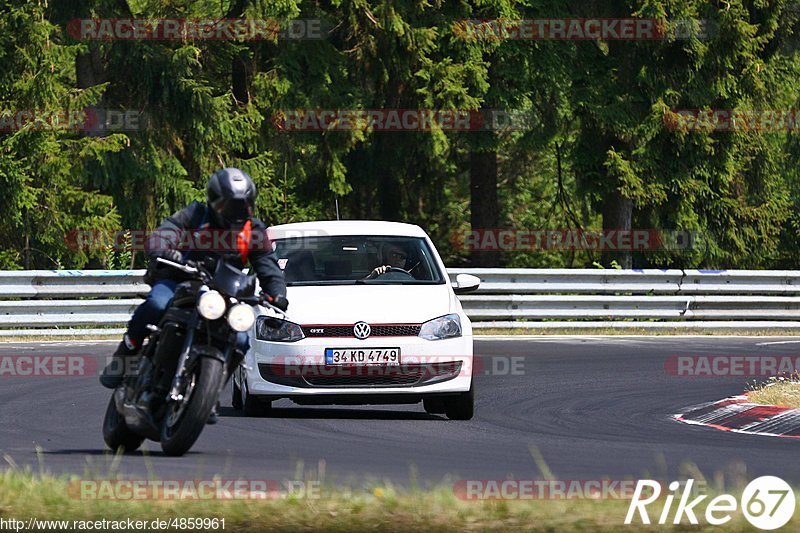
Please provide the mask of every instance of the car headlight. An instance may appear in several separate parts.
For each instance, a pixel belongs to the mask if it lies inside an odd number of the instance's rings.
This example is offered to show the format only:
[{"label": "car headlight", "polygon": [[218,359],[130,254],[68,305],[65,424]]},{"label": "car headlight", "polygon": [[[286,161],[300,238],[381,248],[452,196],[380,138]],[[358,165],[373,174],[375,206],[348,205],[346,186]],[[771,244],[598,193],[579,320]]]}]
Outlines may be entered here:
[{"label": "car headlight", "polygon": [[197,306],[198,312],[205,318],[211,320],[215,320],[223,316],[226,310],[226,304],[222,295],[213,289],[204,293],[199,299]]},{"label": "car headlight", "polygon": [[255,313],[250,305],[242,304],[237,304],[232,307],[228,313],[227,320],[232,329],[238,332],[241,332],[249,330],[255,322]]},{"label": "car headlight", "polygon": [[420,337],[429,340],[438,340],[457,337],[461,337],[462,332],[459,314],[450,314],[425,322],[422,326],[418,335]]},{"label": "car headlight", "polygon": [[305,338],[302,329],[299,325],[289,321],[271,317],[262,317],[258,318],[258,323],[256,329],[256,337],[260,340],[286,342],[294,342]]}]

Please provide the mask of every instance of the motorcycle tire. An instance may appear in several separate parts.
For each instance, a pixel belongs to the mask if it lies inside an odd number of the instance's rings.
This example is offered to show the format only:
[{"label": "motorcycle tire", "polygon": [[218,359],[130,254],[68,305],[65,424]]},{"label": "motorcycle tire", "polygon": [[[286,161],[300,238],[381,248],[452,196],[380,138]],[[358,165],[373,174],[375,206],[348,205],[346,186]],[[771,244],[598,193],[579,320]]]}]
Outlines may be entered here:
[{"label": "motorcycle tire", "polygon": [[124,419],[117,410],[116,403],[112,393],[106,412],[103,425],[103,435],[106,445],[112,450],[116,451],[121,449],[124,452],[134,451],[139,448],[145,438],[133,432],[126,424]]},{"label": "motorcycle tire", "polygon": [[171,402],[167,407],[167,412],[161,425],[161,448],[167,456],[182,456],[189,450],[199,437],[217,401],[224,376],[223,363],[217,359],[206,357],[200,357],[188,377],[189,382],[184,393],[184,400],[179,403]]}]

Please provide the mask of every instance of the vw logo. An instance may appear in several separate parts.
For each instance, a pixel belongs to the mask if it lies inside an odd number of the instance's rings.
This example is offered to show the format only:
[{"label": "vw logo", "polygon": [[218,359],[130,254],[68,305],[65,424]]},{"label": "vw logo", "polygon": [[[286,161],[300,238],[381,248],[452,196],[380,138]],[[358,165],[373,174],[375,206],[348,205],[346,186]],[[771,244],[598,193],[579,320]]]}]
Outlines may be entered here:
[{"label": "vw logo", "polygon": [[356,338],[361,339],[365,339],[370,336],[371,331],[371,327],[365,322],[361,321],[356,323],[353,328],[353,331]]}]

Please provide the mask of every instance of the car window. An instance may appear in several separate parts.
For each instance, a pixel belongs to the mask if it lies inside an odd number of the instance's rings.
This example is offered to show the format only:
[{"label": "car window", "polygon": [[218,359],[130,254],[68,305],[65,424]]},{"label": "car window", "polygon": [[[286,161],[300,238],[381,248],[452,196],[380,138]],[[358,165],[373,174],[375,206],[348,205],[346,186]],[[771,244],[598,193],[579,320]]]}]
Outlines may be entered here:
[{"label": "car window", "polygon": [[[275,249],[279,265],[283,270],[288,285],[338,284],[374,283],[379,284],[433,284],[444,283],[444,278],[437,265],[434,253],[423,238],[383,236],[315,236],[275,240]],[[375,273],[375,269],[382,266],[389,267]]]}]

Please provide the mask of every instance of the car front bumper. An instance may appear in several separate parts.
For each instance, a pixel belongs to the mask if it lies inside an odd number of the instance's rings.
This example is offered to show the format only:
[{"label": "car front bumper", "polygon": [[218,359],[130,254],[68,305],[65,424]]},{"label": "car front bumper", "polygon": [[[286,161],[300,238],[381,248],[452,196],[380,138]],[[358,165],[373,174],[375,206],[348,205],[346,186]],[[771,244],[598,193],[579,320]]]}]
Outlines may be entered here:
[{"label": "car front bumper", "polygon": [[[307,338],[293,343],[271,342],[254,339],[246,359],[247,389],[252,395],[276,398],[288,397],[301,403],[303,398],[314,404],[314,397],[321,403],[402,403],[406,401],[419,401],[423,396],[442,395],[469,391],[472,382],[473,350],[472,335],[449,339],[430,341],[416,337],[375,337],[364,340],[334,337],[320,338]],[[378,348],[400,348],[400,365],[338,366],[324,364],[326,348],[367,350]]]}]

